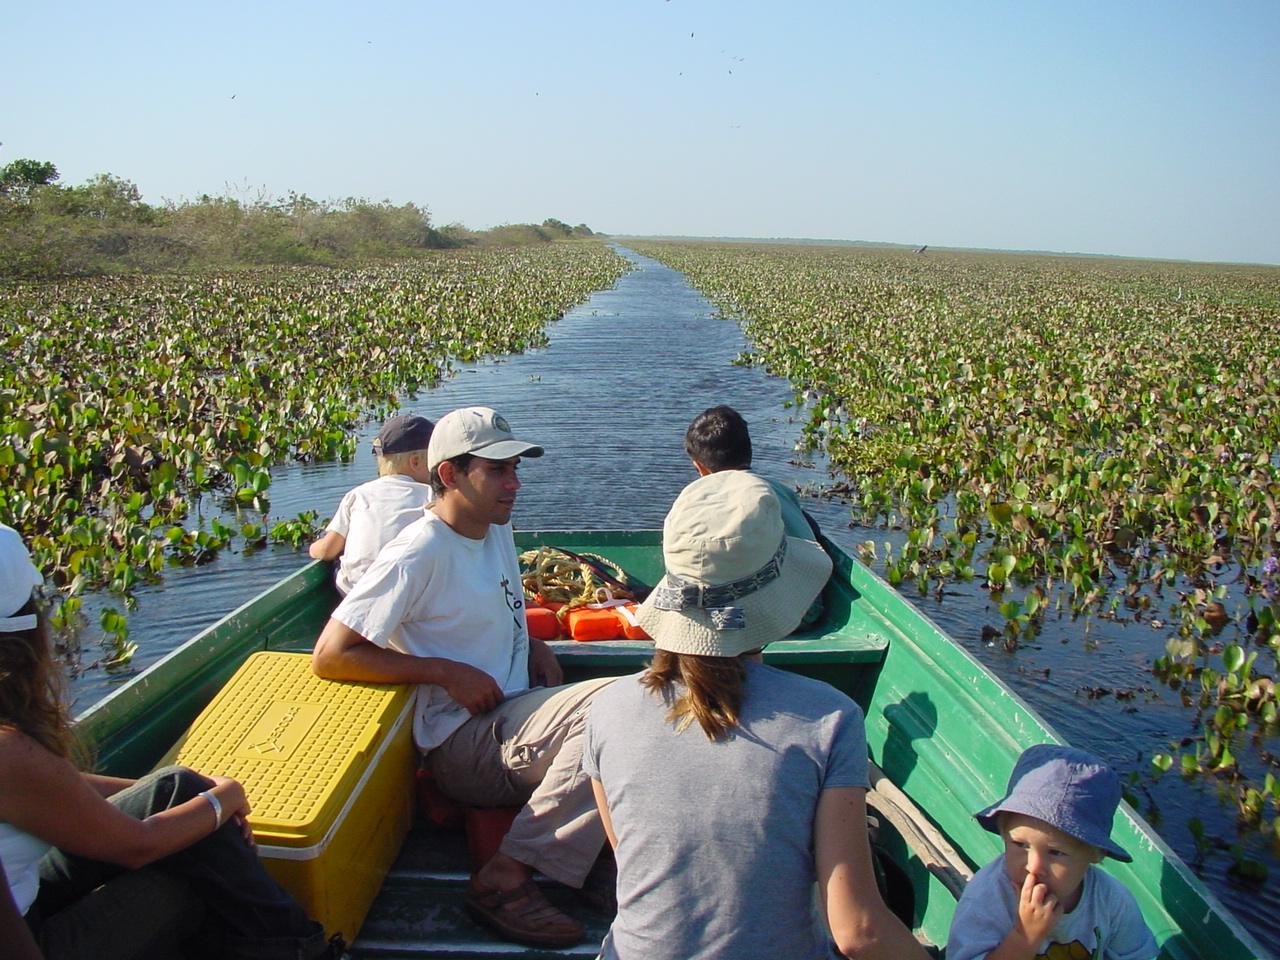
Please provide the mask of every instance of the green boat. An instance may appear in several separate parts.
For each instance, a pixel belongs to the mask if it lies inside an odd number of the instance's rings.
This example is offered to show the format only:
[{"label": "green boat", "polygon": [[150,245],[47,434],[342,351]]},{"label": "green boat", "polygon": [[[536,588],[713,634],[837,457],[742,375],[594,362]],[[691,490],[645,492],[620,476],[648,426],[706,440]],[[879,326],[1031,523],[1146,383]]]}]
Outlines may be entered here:
[{"label": "green boat", "polygon": [[[1016,757],[1026,745],[1062,739],[1013,692],[883,581],[827,540],[836,568],[825,593],[825,618],[813,627],[767,648],[767,662],[832,683],[863,706],[875,782],[868,802],[880,824],[878,845],[886,852],[889,901],[925,943],[944,944],[957,898],[971,872],[1001,852],[998,838],[980,828],[971,814],[1002,793]],[[336,601],[327,564],[311,563],[197,635],[76,718],[104,772],[132,777],[152,769],[246,657],[259,650],[309,651]],[[589,940],[575,949],[552,951],[501,943],[469,919],[461,905],[469,863],[464,838],[423,821],[415,824],[351,949],[355,957],[594,957],[609,920],[573,910],[588,923]],[[1124,804],[1113,835],[1134,856],[1131,865],[1107,859],[1104,866],[1132,890],[1167,960],[1250,960],[1269,956],[1138,814]],[[545,544],[603,555],[637,578],[654,584],[662,575],[659,531],[549,531],[516,535],[521,550]],[[651,643],[623,641],[554,644],[569,680],[636,672],[651,656]]]}]

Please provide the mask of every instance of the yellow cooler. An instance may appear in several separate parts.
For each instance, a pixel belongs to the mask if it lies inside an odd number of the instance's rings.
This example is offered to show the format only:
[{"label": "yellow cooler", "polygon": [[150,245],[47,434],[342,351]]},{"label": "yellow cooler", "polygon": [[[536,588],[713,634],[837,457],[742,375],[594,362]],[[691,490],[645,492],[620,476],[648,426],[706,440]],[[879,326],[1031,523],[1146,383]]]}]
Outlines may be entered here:
[{"label": "yellow cooler", "polygon": [[252,809],[251,822],[265,866],[331,934],[353,941],[411,825],[416,752],[412,742],[413,686],[324,681],[312,674],[309,655],[260,651],[248,659],[193,724],[178,747],[175,761],[201,772],[232,777],[244,784]]}]

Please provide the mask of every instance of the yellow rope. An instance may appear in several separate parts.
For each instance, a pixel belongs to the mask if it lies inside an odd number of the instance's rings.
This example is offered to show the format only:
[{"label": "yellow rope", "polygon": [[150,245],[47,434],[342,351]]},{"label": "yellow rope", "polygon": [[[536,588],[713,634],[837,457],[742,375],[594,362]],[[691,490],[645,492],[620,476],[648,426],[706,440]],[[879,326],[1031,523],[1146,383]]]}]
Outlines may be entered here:
[{"label": "yellow rope", "polygon": [[[524,590],[527,598],[541,604],[560,603],[565,604],[556,614],[563,621],[568,611],[600,600],[606,596],[621,599],[632,599],[628,594],[605,585],[588,563],[577,561],[552,546],[544,546],[526,551],[519,556]],[[599,561],[618,571],[620,581],[626,583],[625,574],[616,565],[602,557],[589,555],[591,559]]]}]

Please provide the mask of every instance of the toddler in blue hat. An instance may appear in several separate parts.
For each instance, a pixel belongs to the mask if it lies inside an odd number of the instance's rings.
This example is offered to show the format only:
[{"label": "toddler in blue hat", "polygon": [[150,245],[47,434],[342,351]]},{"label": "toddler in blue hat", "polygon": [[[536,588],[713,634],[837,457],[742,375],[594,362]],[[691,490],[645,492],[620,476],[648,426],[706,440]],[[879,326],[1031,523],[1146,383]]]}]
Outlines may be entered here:
[{"label": "toddler in blue hat", "polygon": [[959,901],[950,930],[946,952],[947,960],[1056,960],[1060,957],[1096,960],[1152,960],[1159,950],[1132,894],[1116,879],[1094,866],[1106,855],[1127,862],[1133,858],[1110,838],[1113,817],[1122,795],[1118,777],[1108,766],[1084,751],[1054,744],[1038,744],[1023,751],[1011,775],[1005,797],[975,815],[982,827],[1001,836],[1006,851],[976,874]]}]

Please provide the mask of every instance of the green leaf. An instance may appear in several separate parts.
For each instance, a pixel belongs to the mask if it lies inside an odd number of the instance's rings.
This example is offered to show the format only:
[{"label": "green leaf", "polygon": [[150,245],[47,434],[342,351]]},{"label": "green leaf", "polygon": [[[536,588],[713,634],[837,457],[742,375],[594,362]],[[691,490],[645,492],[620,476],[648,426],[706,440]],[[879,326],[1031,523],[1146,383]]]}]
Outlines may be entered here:
[{"label": "green leaf", "polygon": [[1218,707],[1213,716],[1213,723],[1218,729],[1223,730],[1235,725],[1235,710],[1224,704]]},{"label": "green leaf", "polygon": [[1226,768],[1234,765],[1236,761],[1230,749],[1230,744],[1224,740],[1222,744],[1221,752],[1217,761],[1218,768]]},{"label": "green leaf", "polygon": [[1009,600],[1000,604],[999,609],[1002,615],[1008,620],[1013,620],[1017,618],[1022,610],[1022,604],[1016,600]]}]

